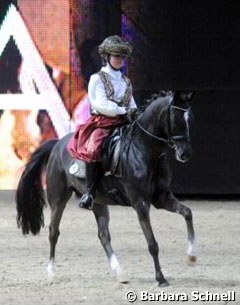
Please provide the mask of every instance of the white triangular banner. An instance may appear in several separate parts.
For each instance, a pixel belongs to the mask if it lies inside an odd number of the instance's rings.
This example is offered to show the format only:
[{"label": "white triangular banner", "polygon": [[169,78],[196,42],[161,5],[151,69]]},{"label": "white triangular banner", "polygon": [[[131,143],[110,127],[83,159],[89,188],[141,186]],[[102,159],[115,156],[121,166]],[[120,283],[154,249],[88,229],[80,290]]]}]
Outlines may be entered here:
[{"label": "white triangular banner", "polygon": [[[70,132],[74,129],[73,124],[61,98],[53,82],[35,45],[23,20],[20,14],[17,10],[15,6],[11,4],[0,28],[0,57],[11,37],[13,38],[22,57],[22,65],[24,68],[24,74],[28,79],[29,85],[21,86],[23,94],[0,94],[0,109],[47,109],[57,133],[60,138]],[[33,81],[35,84],[39,93],[33,90]]]}]

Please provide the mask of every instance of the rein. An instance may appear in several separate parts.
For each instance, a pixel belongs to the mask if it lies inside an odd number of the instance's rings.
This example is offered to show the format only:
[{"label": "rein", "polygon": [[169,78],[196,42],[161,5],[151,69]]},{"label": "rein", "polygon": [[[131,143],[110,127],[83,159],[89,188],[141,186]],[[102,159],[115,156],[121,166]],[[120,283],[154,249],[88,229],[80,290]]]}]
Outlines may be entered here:
[{"label": "rein", "polygon": [[139,128],[145,133],[151,137],[155,139],[163,142],[168,144],[170,147],[174,147],[170,145],[171,140],[170,139],[166,139],[161,137],[159,137],[151,133],[147,130],[141,125],[140,124],[139,120],[137,118],[136,121],[135,121]]},{"label": "rein", "polygon": [[[159,137],[153,134],[143,127],[140,123],[138,117],[135,121],[137,125],[144,133],[153,138],[157,140],[165,143],[169,145],[170,148],[174,148],[175,150],[176,146],[175,141],[180,141],[182,140],[190,142],[189,141],[191,140],[189,136],[181,135],[177,136],[172,135],[172,127],[171,123],[170,114],[171,108],[173,108],[181,111],[186,112],[190,111],[191,107],[186,108],[182,108],[177,106],[172,105],[172,101],[171,101],[168,108],[168,117],[167,115],[168,123],[168,132],[169,136],[168,139],[161,137]],[[143,115],[142,113],[141,117]]]}]

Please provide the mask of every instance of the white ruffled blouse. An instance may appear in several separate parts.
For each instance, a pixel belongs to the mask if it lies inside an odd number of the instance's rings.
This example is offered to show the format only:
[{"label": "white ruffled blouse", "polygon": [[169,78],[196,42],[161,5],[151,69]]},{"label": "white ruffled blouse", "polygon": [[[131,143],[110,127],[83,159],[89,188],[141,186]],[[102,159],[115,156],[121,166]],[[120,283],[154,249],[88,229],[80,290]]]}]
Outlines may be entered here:
[{"label": "white ruffled blouse", "polygon": [[[98,74],[93,74],[90,79],[88,87],[88,94],[91,106],[93,112],[100,113],[107,116],[114,117],[118,115],[122,115],[126,113],[126,108],[119,106],[114,102],[108,99],[107,98],[105,90],[104,85]],[[107,66],[101,68],[101,71],[108,73],[112,84],[114,88],[114,93],[113,98],[116,102],[120,102],[124,96],[127,85],[124,79],[123,79],[121,71],[114,71],[108,63]],[[128,108],[137,108],[137,107],[134,99],[132,95]]]}]

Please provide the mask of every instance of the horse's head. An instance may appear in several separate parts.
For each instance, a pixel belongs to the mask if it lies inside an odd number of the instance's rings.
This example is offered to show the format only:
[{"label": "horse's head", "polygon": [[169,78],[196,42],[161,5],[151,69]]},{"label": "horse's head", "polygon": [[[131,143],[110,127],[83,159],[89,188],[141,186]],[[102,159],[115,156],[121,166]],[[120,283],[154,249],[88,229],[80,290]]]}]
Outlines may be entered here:
[{"label": "horse's head", "polygon": [[175,151],[175,156],[178,161],[183,162],[187,162],[191,158],[192,154],[192,149],[190,135],[190,129],[192,118],[192,113],[190,103],[194,93],[192,92],[176,92],[168,107],[167,114],[167,131],[170,142]]},{"label": "horse's head", "polygon": [[190,105],[190,102],[193,96],[193,92],[176,92],[174,95],[172,92],[168,92],[164,95],[155,95],[148,101],[148,105],[136,121],[139,128],[151,139],[155,139],[157,142],[166,144],[175,150],[175,156],[178,161],[183,162],[187,162],[191,157],[192,153],[192,149],[190,141],[190,129],[192,117],[192,113]]}]

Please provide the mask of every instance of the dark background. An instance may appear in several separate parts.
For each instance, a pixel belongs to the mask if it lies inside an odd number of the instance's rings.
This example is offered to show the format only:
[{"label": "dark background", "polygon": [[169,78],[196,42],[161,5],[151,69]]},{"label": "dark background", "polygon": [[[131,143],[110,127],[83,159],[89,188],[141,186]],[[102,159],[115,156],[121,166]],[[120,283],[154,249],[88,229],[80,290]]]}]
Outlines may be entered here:
[{"label": "dark background", "polygon": [[147,1],[139,1],[141,4],[139,17],[134,19],[138,24],[138,28],[142,30],[144,37],[137,45],[137,56],[141,57],[141,61],[142,65],[138,65],[137,69],[143,74],[148,76],[144,83],[139,81],[139,89],[154,89],[160,86],[167,88],[187,88],[189,87],[197,89],[238,89],[240,76],[239,72],[240,64],[240,22],[239,14],[240,4],[236,1],[210,0],[212,1],[176,1],[162,0],[156,1],[151,0]]},{"label": "dark background", "polygon": [[[135,29],[133,67],[130,73],[133,84],[135,98],[139,105],[143,103],[145,98],[162,89],[181,90],[192,90],[196,92],[192,106],[195,118],[192,134],[192,140],[194,152],[192,160],[186,164],[177,163],[170,157],[173,175],[173,189],[175,193],[184,195],[223,196],[240,196],[240,163],[239,159],[240,151],[240,106],[239,102],[240,76],[240,6],[239,1],[226,1],[222,0],[200,1],[140,0],[128,1],[112,0],[114,1],[95,0],[94,9],[94,19],[95,35],[92,39],[93,47],[108,35],[121,34],[121,15],[124,13]],[[98,64],[84,67],[89,75],[94,72]],[[0,21],[4,11],[0,6]],[[127,7],[124,12],[123,7]]]},{"label": "dark background", "polygon": [[175,193],[184,195],[225,196],[239,196],[240,192],[240,121],[239,87],[240,81],[240,20],[239,16],[240,6],[238,1],[185,1],[152,0],[148,1],[140,1],[141,12],[135,20],[144,37],[136,42],[135,58],[139,59],[136,67],[135,94],[139,102],[151,93],[160,89],[174,89],[195,90],[196,94],[192,105],[195,117],[193,127],[192,138],[194,152],[193,159],[187,164],[181,164],[172,160],[173,174],[173,189]]},{"label": "dark background", "polygon": [[172,160],[173,174],[173,189],[176,193],[186,195],[206,195],[210,197],[222,195],[228,197],[232,195],[235,197],[240,195],[240,164],[239,160],[240,152],[240,113],[239,90],[232,90],[215,89],[211,90],[202,90],[198,91],[192,103],[193,112],[195,117],[192,129],[193,158],[188,163],[184,164]]}]

